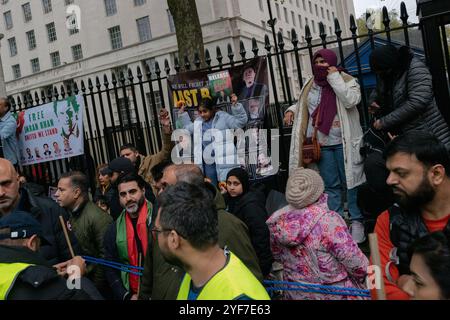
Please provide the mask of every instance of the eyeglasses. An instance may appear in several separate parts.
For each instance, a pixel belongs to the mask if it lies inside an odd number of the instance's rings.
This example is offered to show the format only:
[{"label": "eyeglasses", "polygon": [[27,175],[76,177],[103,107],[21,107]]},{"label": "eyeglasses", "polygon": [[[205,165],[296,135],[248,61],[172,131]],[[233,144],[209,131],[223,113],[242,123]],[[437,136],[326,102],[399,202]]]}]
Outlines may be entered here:
[{"label": "eyeglasses", "polygon": [[151,232],[155,234],[160,233],[171,231],[170,229],[158,229],[157,227],[153,227],[151,230]]},{"label": "eyeglasses", "polygon": [[185,237],[179,232],[177,230],[164,228],[160,229],[156,228],[158,227],[153,227],[151,230],[151,231],[153,235],[161,233],[174,231],[180,236],[183,238],[187,238]]}]

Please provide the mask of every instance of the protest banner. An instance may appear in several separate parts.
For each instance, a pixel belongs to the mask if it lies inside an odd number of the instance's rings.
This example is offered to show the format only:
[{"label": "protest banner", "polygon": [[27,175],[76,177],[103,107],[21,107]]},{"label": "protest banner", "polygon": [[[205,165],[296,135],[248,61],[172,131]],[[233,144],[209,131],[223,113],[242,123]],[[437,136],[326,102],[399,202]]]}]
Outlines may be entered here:
[{"label": "protest banner", "polygon": [[35,164],[78,156],[84,154],[83,128],[83,116],[84,104],[82,96],[73,96],[63,100],[53,102],[16,113],[18,128],[18,139],[21,164],[25,166]]},{"label": "protest banner", "polygon": [[[267,60],[265,57],[257,57],[239,66],[235,66],[218,71],[191,71],[168,76],[168,88],[173,121],[175,128],[179,129],[183,127],[178,120],[178,110],[181,102],[185,103],[187,107],[186,110],[193,122],[199,117],[198,108],[203,98],[211,98],[215,103],[216,107],[231,114],[231,95],[235,93],[238,98],[238,102],[242,104],[247,113],[248,121],[243,130],[254,129],[253,135],[258,135],[258,130],[264,128],[266,113],[269,103],[268,75]],[[250,175],[251,179],[257,179],[263,177],[267,171],[269,173],[271,167],[269,158],[270,154],[258,154],[257,164],[253,165],[247,163],[246,168]],[[258,140],[258,144],[262,143],[267,144],[267,138]]]}]

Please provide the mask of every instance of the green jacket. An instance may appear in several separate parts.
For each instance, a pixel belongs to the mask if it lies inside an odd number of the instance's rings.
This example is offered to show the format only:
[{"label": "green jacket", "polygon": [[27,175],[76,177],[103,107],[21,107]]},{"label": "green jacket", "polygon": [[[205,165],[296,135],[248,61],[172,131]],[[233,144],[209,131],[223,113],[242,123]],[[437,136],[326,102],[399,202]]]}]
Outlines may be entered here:
[{"label": "green jacket", "polygon": [[[141,279],[140,295],[139,298],[145,300],[176,300],[184,275],[184,270],[166,263],[161,254],[157,241],[154,241],[152,236],[150,235],[148,250],[152,250],[152,252],[148,251],[145,258],[143,275]],[[211,185],[209,185],[212,192],[215,192],[215,202],[218,213],[219,241],[219,246],[223,248],[226,246],[230,250],[241,260],[256,277],[258,280],[263,281],[263,277],[259,265],[256,253],[251,243],[247,226],[240,220],[233,215],[225,211],[225,202],[222,195]]]},{"label": "green jacket", "polygon": [[[104,235],[108,227],[113,221],[110,215],[105,212],[95,205],[92,201],[88,201],[85,205],[82,205],[80,209],[72,213],[69,221],[81,247],[83,255],[99,258],[104,258],[104,248],[103,243]],[[103,287],[106,283],[103,268],[95,265],[89,264],[87,268],[87,277],[94,282],[97,287]]]}]

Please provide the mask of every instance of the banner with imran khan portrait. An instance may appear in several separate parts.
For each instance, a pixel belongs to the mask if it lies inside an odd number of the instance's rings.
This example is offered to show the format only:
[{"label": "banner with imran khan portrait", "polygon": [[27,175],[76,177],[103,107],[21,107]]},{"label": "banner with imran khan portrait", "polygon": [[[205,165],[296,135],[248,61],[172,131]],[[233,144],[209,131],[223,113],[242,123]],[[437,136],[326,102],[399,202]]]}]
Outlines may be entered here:
[{"label": "banner with imran khan portrait", "polygon": [[17,114],[19,150],[20,154],[21,164],[25,166],[35,164],[78,156],[84,154],[83,120],[84,103],[82,96],[73,96],[61,101],[55,101],[47,104],[22,111]]},{"label": "banner with imran khan portrait", "polygon": [[[218,70],[205,70],[184,72],[168,76],[168,81],[169,102],[171,106],[172,118],[177,129],[183,128],[183,124],[178,120],[178,113],[181,101],[187,105],[186,110],[193,122],[200,116],[199,107],[203,98],[210,98],[219,110],[231,113],[231,96],[235,94],[247,113],[248,121],[242,129],[246,130],[251,129],[256,137],[260,129],[264,129],[266,116],[269,105],[268,72],[266,57],[257,57],[246,61],[244,64]],[[262,153],[258,155],[258,163],[245,165],[251,180],[263,178],[267,172],[271,172],[270,155]],[[260,137],[255,145],[248,146],[246,154],[247,159],[250,151],[268,143],[266,137]]]}]

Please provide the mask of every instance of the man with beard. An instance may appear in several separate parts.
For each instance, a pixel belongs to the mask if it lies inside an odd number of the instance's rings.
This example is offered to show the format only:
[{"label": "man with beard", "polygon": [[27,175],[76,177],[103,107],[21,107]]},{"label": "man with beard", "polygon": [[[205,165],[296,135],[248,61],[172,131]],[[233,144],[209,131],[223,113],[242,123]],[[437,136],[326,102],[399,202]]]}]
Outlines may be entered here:
[{"label": "man with beard", "polygon": [[[123,209],[123,207],[120,202],[120,198],[118,188],[118,181],[120,176],[129,174],[133,173],[137,173],[136,169],[132,162],[128,158],[124,157],[120,157],[115,159],[109,163],[107,168],[101,170],[102,175],[110,175],[111,178],[110,213],[113,219],[117,220]],[[153,204],[155,199],[151,186],[144,180],[145,193],[145,197]]]},{"label": "man with beard", "polygon": [[[251,98],[256,97],[264,96],[265,100],[264,101],[267,101],[268,95],[268,90],[266,85],[261,83],[256,83],[256,77],[257,75],[255,67],[249,66],[244,69],[243,73],[242,78],[244,84],[239,95],[239,100],[243,100]],[[262,106],[265,103],[263,101]]]},{"label": "man with beard", "polygon": [[266,290],[253,274],[235,254],[226,248],[221,248],[218,243],[219,239],[218,213],[212,195],[204,186],[198,186],[180,181],[174,186],[170,186],[159,196],[158,201],[160,207],[153,231],[154,237],[158,239],[158,244],[161,254],[168,263],[182,268],[185,272],[178,295],[176,300],[270,300]]},{"label": "man with beard", "polygon": [[386,165],[390,173],[386,182],[392,187],[397,203],[379,216],[375,229],[379,242],[382,269],[387,298],[394,300],[404,300],[409,299],[408,292],[411,284],[409,248],[414,241],[432,232],[450,229],[449,221],[450,217],[450,158],[444,144],[436,137],[426,132],[412,131],[394,139],[387,147],[385,151]]},{"label": "man with beard", "polygon": [[[147,250],[149,229],[153,218],[153,206],[145,197],[145,184],[143,178],[135,173],[122,175],[117,181],[120,203],[124,209],[122,213],[114,223],[110,225],[105,235],[104,243],[105,251],[105,259],[128,265],[138,266],[142,265]],[[112,268],[108,268],[105,273],[108,282],[113,292],[115,300],[137,300],[139,284],[139,278],[135,274],[123,272]]]}]

